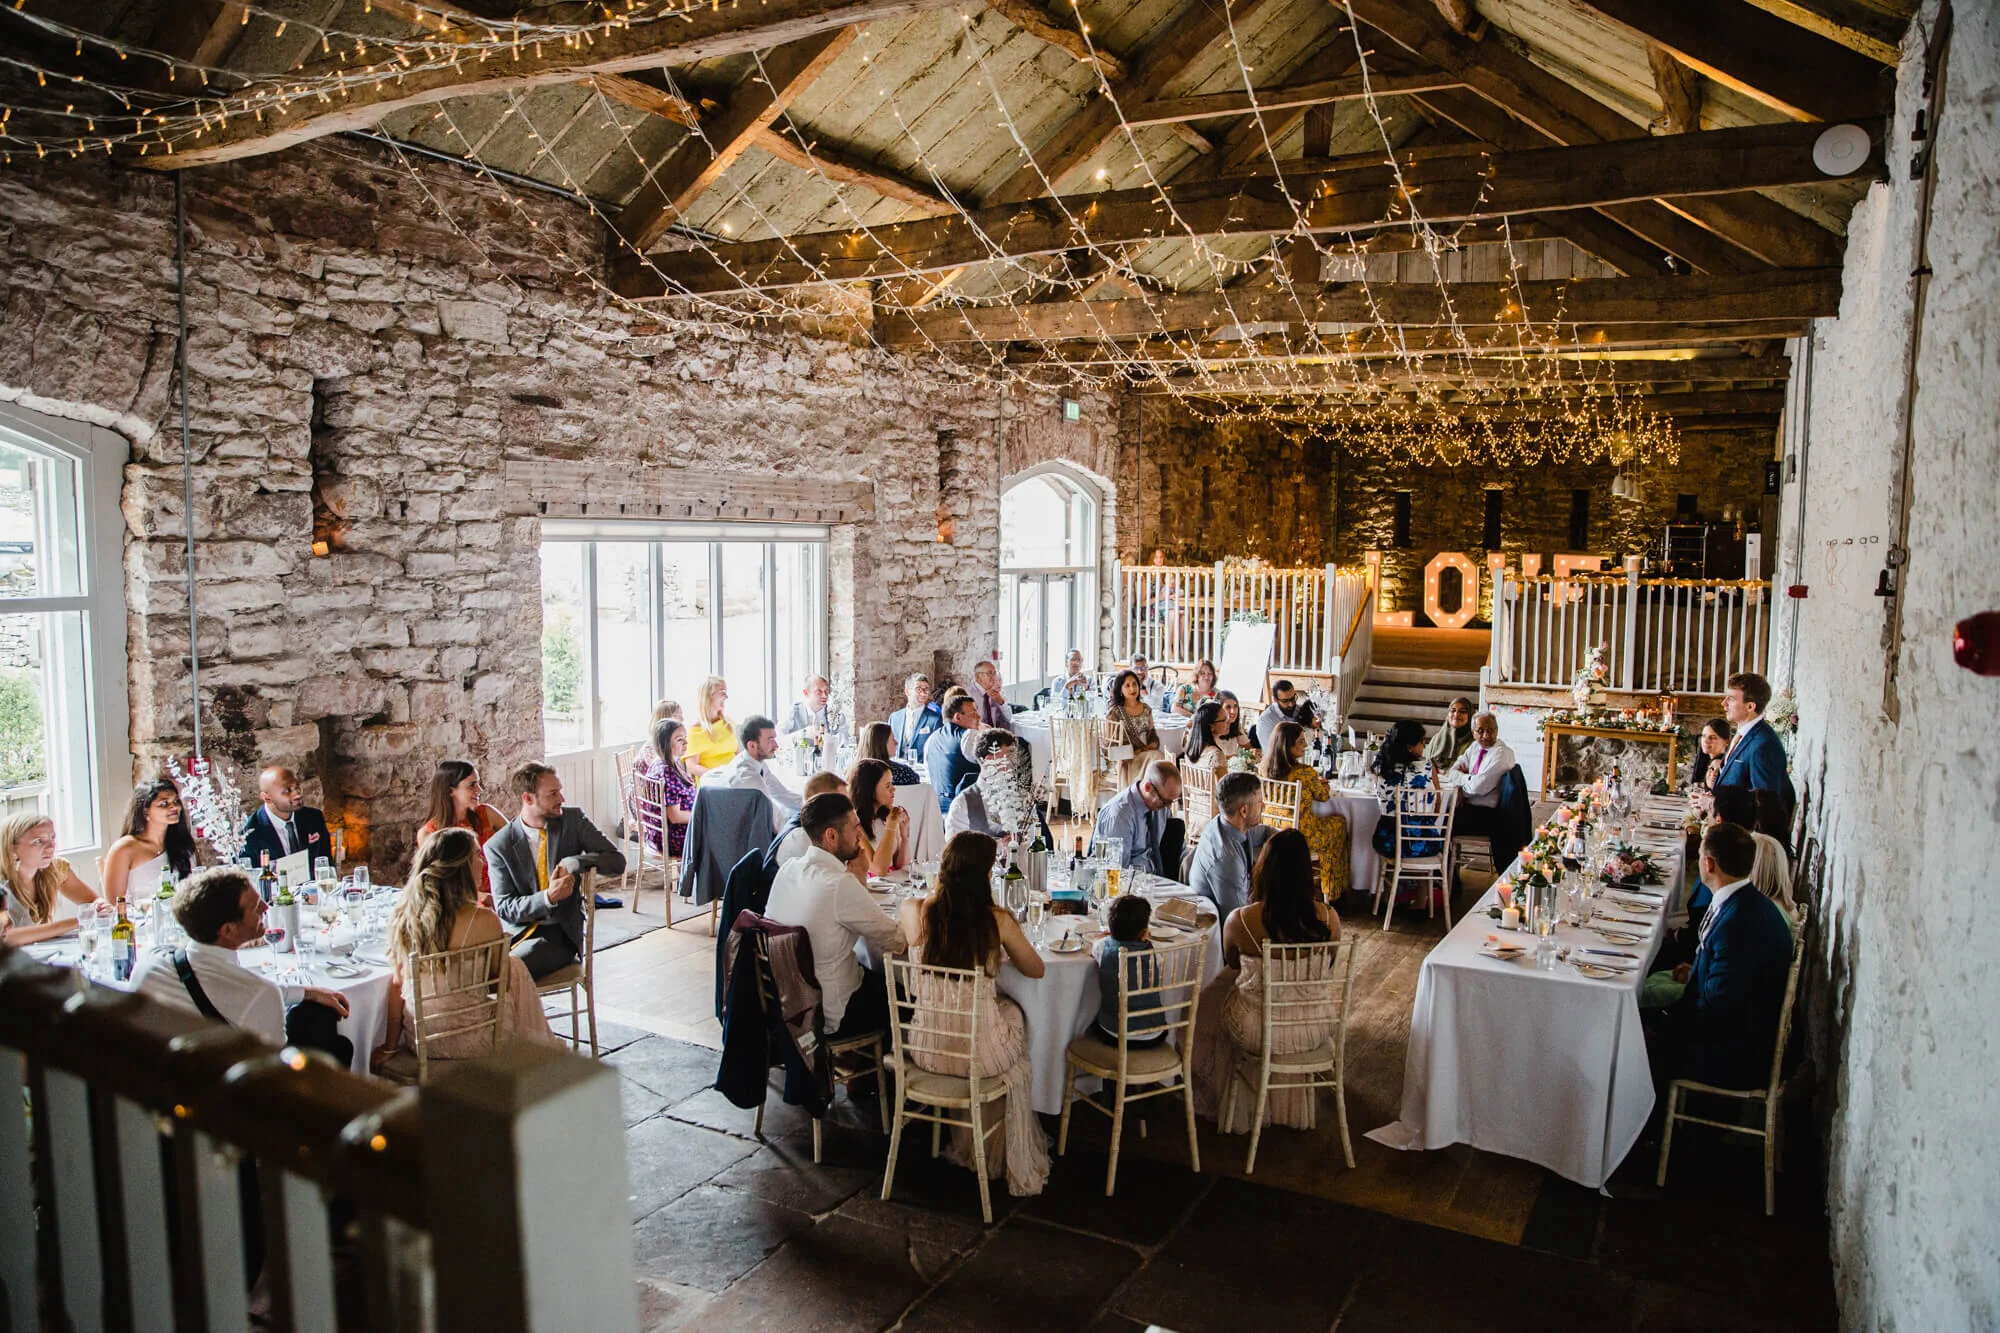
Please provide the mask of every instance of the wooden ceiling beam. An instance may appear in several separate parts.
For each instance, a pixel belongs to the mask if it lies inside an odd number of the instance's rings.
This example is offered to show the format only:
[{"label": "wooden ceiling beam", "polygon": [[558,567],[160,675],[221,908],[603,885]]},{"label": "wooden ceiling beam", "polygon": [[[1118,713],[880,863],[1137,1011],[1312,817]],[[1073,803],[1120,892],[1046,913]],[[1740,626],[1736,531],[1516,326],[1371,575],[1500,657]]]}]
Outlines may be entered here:
[{"label": "wooden ceiling beam", "polygon": [[[1719,357],[1688,360],[1562,361],[1553,372],[1549,358],[1455,360],[1445,363],[1387,361],[1281,366],[1289,385],[1354,390],[1361,375],[1374,385],[1450,385],[1469,384],[1520,388],[1547,387],[1558,373],[1562,386],[1603,385],[1783,384],[1790,376],[1789,358]],[[1272,374],[1251,369],[1212,371],[1200,380],[1205,387],[1216,380],[1248,392],[1268,392]]]},{"label": "wooden ceiling beam", "polygon": [[1127,124],[1138,127],[1277,111],[1361,99],[1368,95],[1389,96],[1462,87],[1462,81],[1452,75],[1433,73],[1405,75],[1376,75],[1366,80],[1359,76],[1291,84],[1252,92],[1237,91],[1156,99],[1125,111]]},{"label": "wooden ceiling beam", "polygon": [[[1608,144],[1503,152],[1456,146],[1399,153],[1400,170],[1369,154],[1287,177],[1284,190],[1269,176],[1074,196],[1059,202],[984,206],[964,216],[800,235],[661,256],[654,266],[617,265],[613,285],[633,298],[862,280],[943,270],[999,257],[1022,257],[1182,235],[1274,235],[1296,232],[1302,221],[1291,200],[1303,200],[1303,226],[1315,232],[1352,234],[1403,224],[1414,196],[1428,220],[1441,225],[1626,202],[1651,197],[1825,180],[1812,159],[1813,126],[1785,123]],[[1879,148],[1860,171],[1874,170]]]},{"label": "wooden ceiling beam", "polygon": [[1440,15],[1453,30],[1461,35],[1471,37],[1484,33],[1485,26],[1471,0],[1433,0]]},{"label": "wooden ceiling beam", "polygon": [[[1455,420],[1475,420],[1497,424],[1568,420],[1574,410],[1590,401],[1580,394],[1563,404],[1524,402],[1483,403],[1469,400],[1433,406],[1405,398],[1371,400],[1332,392],[1314,392],[1311,386],[1257,385],[1254,379],[1216,383],[1217,376],[1190,375],[1176,383],[1183,393],[1205,398],[1253,397],[1262,398],[1295,398],[1309,402],[1316,411],[1345,408],[1362,416],[1354,425],[1365,425],[1369,415],[1379,414],[1384,425],[1393,426]],[[1778,414],[1784,407],[1783,390],[1726,390],[1697,393],[1646,395],[1622,400],[1642,409],[1676,418]],[[1147,392],[1169,392],[1165,385]]]},{"label": "wooden ceiling beam", "polygon": [[[240,0],[184,0],[163,8],[146,42],[149,48],[196,66],[212,68],[220,66],[244,29],[248,5]],[[156,92],[189,95],[200,87],[200,78],[191,71],[179,70],[172,64],[164,64],[145,76],[145,85]]]},{"label": "wooden ceiling beam", "polygon": [[1792,24],[1743,0],[1582,0],[1589,8],[1667,49],[1701,73],[1793,118],[1835,121],[1886,114],[1892,107],[1893,80],[1881,64],[1844,46]]},{"label": "wooden ceiling beam", "polygon": [[[597,32],[591,43],[573,47],[554,41],[520,51],[518,59],[464,62],[408,71],[404,76],[353,88],[327,102],[309,95],[281,107],[264,106],[260,120],[240,101],[225,104],[226,122],[192,143],[176,145],[173,152],[132,157],[138,166],[162,170],[209,164],[272,152],[326,135],[369,128],[391,113],[458,97],[514,91],[577,81],[597,73],[624,73],[760,51],[865,23],[898,19],[947,7],[954,0],[769,0],[754,7],[696,7],[673,19]],[[354,72],[351,65],[328,56],[285,74],[287,84]]]},{"label": "wooden ceiling beam", "polygon": [[1698,132],[1701,127],[1700,113],[1702,98],[1698,74],[1678,59],[1672,51],[1656,42],[1648,42],[1647,51],[1656,92],[1662,104],[1662,115],[1659,126],[1669,133]]},{"label": "wooden ceiling beam", "polygon": [[1190,360],[1248,366],[1261,361],[1285,364],[1392,358],[1403,360],[1441,358],[1451,365],[1468,356],[1480,359],[1509,355],[1525,343],[1531,355],[1553,348],[1564,352],[1684,351],[1705,346],[1733,346],[1744,340],[1802,338],[1810,329],[1810,321],[1786,319],[1723,324],[1536,325],[1524,330],[1516,326],[1485,326],[1469,331],[1494,341],[1467,349],[1459,332],[1444,328],[1408,328],[1388,338],[1379,330],[1321,334],[1311,343],[1280,335],[1206,340],[1192,335],[1159,336],[1049,347],[1022,343],[1005,356],[1009,364],[1056,362],[1153,364],[1165,368],[1184,367]]},{"label": "wooden ceiling beam", "polygon": [[807,135],[785,116],[755,134],[753,141],[757,147],[787,163],[839,183],[860,185],[882,196],[938,215],[957,211],[958,205],[929,185],[868,162],[840,148]]},{"label": "wooden ceiling beam", "polygon": [[1562,321],[1597,324],[1699,324],[1833,316],[1839,311],[1840,277],[1838,270],[1790,270],[1734,277],[1635,278],[1445,284],[1296,283],[1289,289],[1254,289],[1112,301],[1073,301],[1017,306],[951,307],[915,314],[886,313],[876,321],[876,338],[889,347],[977,340],[984,342],[1094,340],[1183,332],[1211,333],[1238,326],[1290,321],[1317,324],[1369,324],[1378,320],[1401,327],[1457,325],[1467,327]]},{"label": "wooden ceiling beam", "polygon": [[1115,84],[1128,77],[1130,70],[1128,62],[1099,44],[1087,40],[1083,32],[1037,0],[987,0],[988,7],[1000,14],[1026,33],[1068,54],[1080,62],[1094,65],[1107,82]]},{"label": "wooden ceiling beam", "polygon": [[1892,68],[1898,64],[1901,43],[1910,21],[1908,8],[1899,16],[1858,0],[1757,0],[1759,6],[1787,21],[1835,41]]},{"label": "wooden ceiling beam", "polygon": [[661,117],[690,129],[699,127],[704,110],[713,110],[717,103],[710,103],[704,107],[692,106],[686,99],[634,77],[618,74],[595,74],[584,81],[610,100],[643,112]]},{"label": "wooden ceiling beam", "polygon": [[704,119],[701,131],[683,138],[654,169],[649,170],[639,190],[621,212],[614,229],[629,244],[642,253],[656,243],[698,197],[715,183],[742,153],[757,143],[790,102],[816,79],[856,40],[857,29],[851,27],[816,34],[778,47],[760,57],[761,72],[736,88],[714,114]]},{"label": "wooden ceiling beam", "polygon": [[1168,36],[1138,55],[1132,72],[1114,86],[1112,98],[1093,98],[1083,109],[1065,121],[989,199],[993,203],[1016,203],[1074,189],[1083,168],[1100,150],[1124,133],[1117,110],[1154,100],[1177,77],[1236,29],[1242,29],[1275,0],[1237,0],[1233,8],[1201,5],[1186,21],[1175,25]]},{"label": "wooden ceiling beam", "polygon": [[[1647,132],[1610,107],[1537,66],[1499,41],[1473,43],[1459,36],[1425,10],[1401,0],[1343,0],[1360,19],[1436,67],[1462,74],[1471,88],[1553,142],[1569,144],[1622,141],[1644,136]],[[1839,237],[1768,198],[1753,194],[1708,197],[1678,211],[1769,264],[1839,264],[1843,246]],[[1661,239],[1641,230],[1648,239],[1663,245]],[[1721,271],[1696,261],[1696,267]]]}]

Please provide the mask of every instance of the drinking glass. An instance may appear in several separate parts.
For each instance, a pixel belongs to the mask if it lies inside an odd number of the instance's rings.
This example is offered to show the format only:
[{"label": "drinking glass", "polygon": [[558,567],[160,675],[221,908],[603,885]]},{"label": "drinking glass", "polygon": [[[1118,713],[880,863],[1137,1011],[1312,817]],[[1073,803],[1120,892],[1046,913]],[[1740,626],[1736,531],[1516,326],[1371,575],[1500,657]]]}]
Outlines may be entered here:
[{"label": "drinking glass", "polygon": [[1043,941],[1047,909],[1047,901],[1038,895],[1030,898],[1027,911],[1027,922],[1031,941],[1039,946]]},{"label": "drinking glass", "polygon": [[82,947],[78,967],[88,976],[95,957],[100,931],[99,908],[104,904],[86,904],[80,907],[77,916],[77,928]]},{"label": "drinking glass", "polygon": [[358,884],[343,891],[342,903],[348,922],[357,929],[361,927],[365,908],[366,894],[365,887]]},{"label": "drinking glass", "polygon": [[1123,865],[1123,854],[1126,849],[1124,839],[1115,837],[1101,837],[1096,840],[1094,849],[1097,859],[1107,867]]},{"label": "drinking glass", "polygon": [[368,867],[364,864],[356,865],[351,876],[353,885],[365,895],[370,887],[370,877]]}]

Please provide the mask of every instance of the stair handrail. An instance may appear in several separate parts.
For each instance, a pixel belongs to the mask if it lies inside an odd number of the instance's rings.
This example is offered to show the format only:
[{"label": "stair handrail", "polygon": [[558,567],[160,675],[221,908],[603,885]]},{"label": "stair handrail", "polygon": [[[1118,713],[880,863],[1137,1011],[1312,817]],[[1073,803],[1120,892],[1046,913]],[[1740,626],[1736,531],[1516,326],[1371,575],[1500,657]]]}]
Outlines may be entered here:
[{"label": "stair handrail", "polygon": [[1371,663],[1373,614],[1378,592],[1378,583],[1372,568],[1365,575],[1366,587],[1344,636],[1340,654],[1336,663],[1336,695],[1339,720],[1343,721],[1348,716]]}]

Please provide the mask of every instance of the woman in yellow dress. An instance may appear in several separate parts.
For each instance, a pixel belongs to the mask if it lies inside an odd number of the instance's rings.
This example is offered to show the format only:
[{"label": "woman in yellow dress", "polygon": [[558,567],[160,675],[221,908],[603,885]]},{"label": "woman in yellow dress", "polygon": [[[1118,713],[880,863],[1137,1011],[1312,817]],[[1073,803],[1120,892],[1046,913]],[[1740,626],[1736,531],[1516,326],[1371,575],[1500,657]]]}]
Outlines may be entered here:
[{"label": "woman in yellow dress", "polygon": [[1319,879],[1322,896],[1332,904],[1347,892],[1351,880],[1349,828],[1325,778],[1303,761],[1306,739],[1304,730],[1297,722],[1285,721],[1275,727],[1262,772],[1264,778],[1299,783],[1301,791],[1300,826],[1319,865]]},{"label": "woman in yellow dress", "polygon": [[698,718],[688,726],[688,747],[684,764],[697,782],[703,773],[721,767],[734,758],[739,748],[736,724],[725,716],[724,709],[728,693],[726,682],[721,676],[710,676],[701,683],[696,695]]}]

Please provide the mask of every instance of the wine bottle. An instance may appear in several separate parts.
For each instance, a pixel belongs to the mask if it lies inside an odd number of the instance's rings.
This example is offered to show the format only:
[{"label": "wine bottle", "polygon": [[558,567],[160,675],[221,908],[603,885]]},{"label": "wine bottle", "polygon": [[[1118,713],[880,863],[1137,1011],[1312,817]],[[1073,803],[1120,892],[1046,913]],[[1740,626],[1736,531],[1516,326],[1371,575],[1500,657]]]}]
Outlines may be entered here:
[{"label": "wine bottle", "polygon": [[128,982],[133,974],[136,956],[136,932],[127,914],[127,901],[121,897],[117,906],[117,918],[111,933],[113,976],[117,982]]},{"label": "wine bottle", "polygon": [[1017,855],[1010,849],[1007,866],[1003,876],[1003,903],[1007,910],[1018,918],[1025,915],[1027,906],[1027,892],[1026,877],[1019,867]]},{"label": "wine bottle", "polygon": [[273,903],[279,880],[272,868],[269,851],[260,853],[260,868],[257,880],[257,887],[260,896],[267,905]]}]

